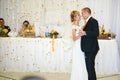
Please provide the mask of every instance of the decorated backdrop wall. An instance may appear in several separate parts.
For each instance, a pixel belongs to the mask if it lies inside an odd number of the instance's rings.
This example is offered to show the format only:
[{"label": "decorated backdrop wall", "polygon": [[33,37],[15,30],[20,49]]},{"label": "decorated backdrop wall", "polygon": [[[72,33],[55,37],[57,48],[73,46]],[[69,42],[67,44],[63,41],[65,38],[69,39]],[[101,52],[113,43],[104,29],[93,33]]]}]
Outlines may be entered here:
[{"label": "decorated backdrop wall", "polygon": [[107,31],[110,29],[111,29],[111,31],[116,33],[117,35],[117,40],[120,41],[120,26],[119,28],[120,22],[120,0],[0,0],[0,17],[4,18],[7,26],[8,24],[12,30],[13,29],[16,28],[18,32],[21,26],[23,21],[28,19],[33,26],[36,22],[39,23],[38,27],[42,25],[55,24],[65,25],[64,26],[65,28],[66,23],[69,24],[70,22],[70,16],[69,16],[71,11],[75,9],[80,11],[82,8],[87,6],[91,8],[92,12],[92,14],[99,22],[99,26],[103,25],[104,24]]}]

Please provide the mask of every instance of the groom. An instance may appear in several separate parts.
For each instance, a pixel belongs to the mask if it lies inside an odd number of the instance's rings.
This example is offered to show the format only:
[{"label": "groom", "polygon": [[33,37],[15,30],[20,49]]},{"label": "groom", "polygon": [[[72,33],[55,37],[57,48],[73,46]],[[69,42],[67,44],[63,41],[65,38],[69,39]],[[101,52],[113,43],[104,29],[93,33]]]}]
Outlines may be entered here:
[{"label": "groom", "polygon": [[86,68],[87,68],[88,76],[88,80],[96,80],[95,64],[95,57],[99,49],[99,47],[97,37],[99,34],[99,29],[97,20],[92,17],[91,14],[91,9],[87,7],[86,7],[82,9],[82,16],[84,19],[86,23],[84,27],[83,26],[83,31],[80,32],[81,36],[82,36],[81,39],[81,48],[82,50],[85,54]]}]

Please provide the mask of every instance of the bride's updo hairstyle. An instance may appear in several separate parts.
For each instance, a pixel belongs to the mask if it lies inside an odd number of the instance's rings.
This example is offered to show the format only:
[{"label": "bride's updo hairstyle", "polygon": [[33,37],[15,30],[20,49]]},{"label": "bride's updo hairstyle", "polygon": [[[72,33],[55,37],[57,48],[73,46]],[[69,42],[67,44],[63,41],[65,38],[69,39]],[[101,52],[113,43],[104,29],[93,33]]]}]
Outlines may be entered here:
[{"label": "bride's updo hairstyle", "polygon": [[76,14],[79,15],[81,13],[79,11],[75,10],[73,10],[70,15],[71,19],[71,22],[75,21],[74,20],[74,18]]}]

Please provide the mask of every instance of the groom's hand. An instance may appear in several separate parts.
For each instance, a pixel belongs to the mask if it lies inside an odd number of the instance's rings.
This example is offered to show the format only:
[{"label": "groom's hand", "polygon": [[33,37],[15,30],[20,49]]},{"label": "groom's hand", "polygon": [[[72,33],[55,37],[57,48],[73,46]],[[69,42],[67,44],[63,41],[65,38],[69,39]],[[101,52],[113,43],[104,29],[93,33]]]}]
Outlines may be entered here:
[{"label": "groom's hand", "polygon": [[82,30],[80,30],[80,35],[82,36],[86,35],[86,32]]}]

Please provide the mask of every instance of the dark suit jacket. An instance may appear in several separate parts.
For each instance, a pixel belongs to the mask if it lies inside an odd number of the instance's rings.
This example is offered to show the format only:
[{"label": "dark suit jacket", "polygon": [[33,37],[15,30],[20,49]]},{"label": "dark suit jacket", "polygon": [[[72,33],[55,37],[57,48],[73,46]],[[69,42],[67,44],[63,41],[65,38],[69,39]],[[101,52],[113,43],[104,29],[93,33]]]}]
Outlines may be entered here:
[{"label": "dark suit jacket", "polygon": [[81,37],[81,48],[83,52],[89,52],[98,51],[99,49],[99,47],[97,37],[99,34],[99,28],[97,20],[91,17],[88,21],[86,25],[83,30],[86,32],[86,35]]},{"label": "dark suit jacket", "polygon": [[8,29],[8,34],[11,30],[9,26],[4,26],[5,29]]}]

